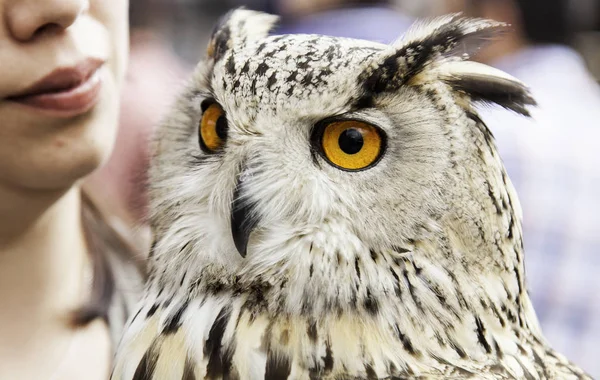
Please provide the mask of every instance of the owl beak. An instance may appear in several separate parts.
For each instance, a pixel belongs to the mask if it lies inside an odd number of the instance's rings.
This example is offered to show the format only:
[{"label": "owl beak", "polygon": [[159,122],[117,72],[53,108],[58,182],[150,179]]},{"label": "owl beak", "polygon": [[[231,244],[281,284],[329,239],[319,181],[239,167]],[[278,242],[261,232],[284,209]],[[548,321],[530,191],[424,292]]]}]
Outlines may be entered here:
[{"label": "owl beak", "polygon": [[233,240],[236,248],[242,257],[246,257],[249,238],[250,235],[258,223],[258,218],[255,213],[252,212],[252,203],[243,198],[244,188],[242,181],[241,183],[239,180],[234,192],[231,213],[231,227]]}]

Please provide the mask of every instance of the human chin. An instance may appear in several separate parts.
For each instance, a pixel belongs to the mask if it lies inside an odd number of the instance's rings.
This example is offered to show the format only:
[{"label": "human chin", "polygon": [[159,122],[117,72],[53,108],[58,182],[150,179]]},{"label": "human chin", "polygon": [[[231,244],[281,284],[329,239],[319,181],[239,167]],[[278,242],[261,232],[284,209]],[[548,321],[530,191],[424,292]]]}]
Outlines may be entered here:
[{"label": "human chin", "polygon": [[[103,88],[101,100],[88,116],[76,121],[74,125],[67,127],[64,134],[58,134],[53,142],[55,146],[59,145],[60,149],[56,150],[55,155],[58,161],[63,163],[60,167],[63,175],[62,185],[77,181],[92,173],[107,161],[113,149],[118,127],[119,96],[117,84],[113,80],[109,80]],[[46,182],[50,185],[50,177]]]},{"label": "human chin", "polygon": [[19,187],[41,190],[55,190],[69,187],[98,168],[108,159],[113,147],[117,129],[119,97],[117,85],[111,76],[103,86],[98,103],[87,113],[74,118],[49,120],[45,118],[23,118],[18,130],[12,128],[13,140],[19,144],[6,144],[0,140],[0,182],[7,181]]}]

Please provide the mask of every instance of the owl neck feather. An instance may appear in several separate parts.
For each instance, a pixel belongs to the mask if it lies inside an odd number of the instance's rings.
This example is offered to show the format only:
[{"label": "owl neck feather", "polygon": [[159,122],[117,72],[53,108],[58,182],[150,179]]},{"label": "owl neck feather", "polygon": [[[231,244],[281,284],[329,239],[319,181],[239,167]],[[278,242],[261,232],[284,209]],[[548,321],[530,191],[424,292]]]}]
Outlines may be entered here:
[{"label": "owl neck feather", "polygon": [[[410,358],[429,351],[441,355],[448,351],[460,359],[496,354],[502,339],[517,342],[525,335],[538,339],[539,334],[536,320],[526,293],[522,287],[523,268],[519,243],[501,245],[491,236],[489,242],[479,239],[465,240],[463,236],[468,226],[445,223],[454,227],[430,232],[430,239],[407,242],[403,247],[375,250],[364,247],[351,251],[329,250],[307,237],[305,243],[293,245],[300,251],[291,253],[286,257],[299,259],[273,268],[258,275],[252,271],[233,275],[225,268],[215,265],[205,265],[197,276],[185,273],[182,280],[185,297],[227,297],[239,304],[239,314],[248,316],[250,326],[256,317],[272,324],[300,324],[326,341],[340,332],[334,329],[359,329],[368,325],[371,332],[389,339],[390,349],[402,349]],[[472,261],[472,257],[494,256],[495,249],[502,249],[505,255],[491,260]],[[344,222],[328,228],[343,233]],[[462,252],[460,248],[479,252],[474,256],[469,252]],[[431,252],[437,252],[436,260],[431,259]],[[478,227],[471,226],[476,232]]]}]

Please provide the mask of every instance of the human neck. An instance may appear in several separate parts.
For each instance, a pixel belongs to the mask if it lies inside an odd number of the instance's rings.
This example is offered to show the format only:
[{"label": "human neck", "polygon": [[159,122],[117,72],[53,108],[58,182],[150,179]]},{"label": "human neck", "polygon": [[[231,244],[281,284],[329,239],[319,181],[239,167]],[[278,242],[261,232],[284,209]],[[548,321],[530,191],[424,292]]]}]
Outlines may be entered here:
[{"label": "human neck", "polygon": [[64,324],[70,312],[77,307],[82,298],[83,270],[88,267],[87,251],[80,216],[81,212],[80,191],[77,186],[63,191],[41,192],[0,188],[5,202],[0,203],[0,301],[4,311],[0,316],[0,340],[27,339],[37,331],[58,323]]}]

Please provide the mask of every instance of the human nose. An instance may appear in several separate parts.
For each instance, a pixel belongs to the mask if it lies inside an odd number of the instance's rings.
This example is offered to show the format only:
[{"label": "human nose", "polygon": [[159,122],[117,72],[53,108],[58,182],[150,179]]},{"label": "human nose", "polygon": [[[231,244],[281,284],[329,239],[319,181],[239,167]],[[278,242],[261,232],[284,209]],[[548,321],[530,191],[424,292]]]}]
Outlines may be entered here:
[{"label": "human nose", "polygon": [[17,40],[21,42],[27,42],[43,34],[60,32],[66,29],[75,22],[80,15],[89,9],[89,0],[9,0],[4,8],[4,15],[10,34]]}]

